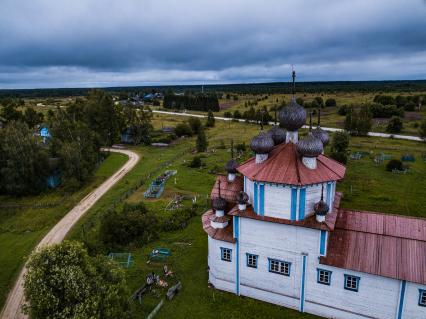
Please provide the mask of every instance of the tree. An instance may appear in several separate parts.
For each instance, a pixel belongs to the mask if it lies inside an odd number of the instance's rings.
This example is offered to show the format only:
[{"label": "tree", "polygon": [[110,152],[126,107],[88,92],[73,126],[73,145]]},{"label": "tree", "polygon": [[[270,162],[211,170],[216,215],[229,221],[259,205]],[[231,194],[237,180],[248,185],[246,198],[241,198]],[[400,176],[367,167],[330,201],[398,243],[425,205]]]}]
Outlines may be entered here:
[{"label": "tree", "polygon": [[105,91],[99,90],[91,90],[88,94],[85,104],[85,113],[87,118],[87,122],[90,128],[97,133],[100,138],[101,145],[112,145],[118,138],[120,127],[119,128],[120,120],[119,111],[115,107],[111,95]]},{"label": "tree", "polygon": [[207,150],[208,142],[205,134],[204,129],[201,128],[198,133],[196,141],[196,146],[197,152],[204,152]]},{"label": "tree", "polygon": [[2,183],[0,187],[5,192],[12,195],[37,194],[46,187],[46,180],[48,168],[48,154],[47,150],[35,136],[25,123],[12,121],[4,129],[0,130],[0,147],[1,151],[0,156],[0,179]]},{"label": "tree", "polygon": [[183,136],[192,136],[193,134],[193,133],[190,126],[188,124],[184,123],[178,123],[180,124],[176,125],[174,132],[175,132],[176,136],[180,137]]},{"label": "tree", "polygon": [[394,117],[396,116],[392,117],[388,124],[386,128],[386,131],[389,133],[400,133],[403,127],[403,123],[399,117]]},{"label": "tree", "polygon": [[39,124],[41,124],[43,121],[44,117],[43,113],[38,113],[31,107],[29,107],[25,110],[23,118],[24,120],[30,128],[32,128]]},{"label": "tree", "polygon": [[420,137],[424,140],[426,140],[426,119],[424,119],[421,123],[420,125],[419,132]]},{"label": "tree", "polygon": [[334,107],[338,104],[336,104],[336,100],[333,98],[328,98],[325,103],[325,106],[328,107]]},{"label": "tree", "polygon": [[13,121],[20,121],[23,119],[23,115],[21,111],[17,110],[18,106],[18,104],[14,101],[10,99],[5,99],[7,100],[2,101],[3,107],[1,110],[0,115],[5,121],[7,123]]},{"label": "tree", "polygon": [[100,232],[103,243],[111,247],[124,246],[133,243],[146,243],[158,237],[158,231],[157,227],[158,223],[158,218],[153,213],[149,212],[142,202],[137,204],[125,204],[122,211],[115,211],[108,213],[102,218]]},{"label": "tree", "polygon": [[130,318],[128,295],[129,296],[123,271],[103,256],[90,257],[82,244],[77,242],[66,241],[61,244],[46,247],[33,253],[29,260],[24,285],[25,297],[28,303],[23,309],[33,319],[56,318]]},{"label": "tree", "polygon": [[121,132],[129,129],[132,136],[133,144],[136,145],[142,143],[146,144],[146,145],[151,143],[151,136],[153,129],[151,122],[152,118],[152,113],[151,108],[147,107],[141,110],[137,109],[130,105],[124,105],[121,110],[119,110],[121,122],[119,126]]},{"label": "tree", "polygon": [[213,113],[210,109],[207,116],[206,125],[206,127],[214,127],[215,125],[215,118]]},{"label": "tree", "polygon": [[188,123],[191,128],[191,129],[194,134],[198,134],[199,130],[202,128],[202,124],[199,118],[194,117],[190,117],[188,120]]},{"label": "tree", "polygon": [[324,108],[324,102],[322,97],[317,96],[317,97],[314,98],[313,103],[315,100],[315,102],[317,106],[322,108],[323,106]]},{"label": "tree", "polygon": [[345,121],[345,128],[350,134],[355,135],[363,136],[367,134],[370,130],[372,125],[372,116],[369,109],[367,105],[363,105],[358,111],[355,111],[353,107],[348,109]]},{"label": "tree", "polygon": [[349,145],[349,134],[343,131],[333,133],[333,137],[331,145],[331,157],[336,160],[342,163],[346,163],[347,161],[347,149]]}]

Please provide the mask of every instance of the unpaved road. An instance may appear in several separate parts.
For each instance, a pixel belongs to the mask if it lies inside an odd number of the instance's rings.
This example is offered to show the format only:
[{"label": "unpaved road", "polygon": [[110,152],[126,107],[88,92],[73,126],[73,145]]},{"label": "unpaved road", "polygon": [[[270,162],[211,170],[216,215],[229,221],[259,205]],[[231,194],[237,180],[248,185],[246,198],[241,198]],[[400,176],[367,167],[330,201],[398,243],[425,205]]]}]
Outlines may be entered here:
[{"label": "unpaved road", "polygon": [[[97,201],[100,198],[135,166],[139,160],[139,155],[136,153],[128,150],[114,149],[110,149],[111,152],[116,152],[124,154],[129,157],[128,161],[116,172],[95,190],[90,193],[84,198],[69,212],[56,224],[40,242],[35,249],[38,249],[43,246],[59,243],[64,239],[66,235],[75,224]],[[24,276],[26,269],[24,267],[18,277],[13,288],[10,292],[0,316],[1,319],[17,319],[28,318],[23,314],[21,312],[21,306],[24,300],[24,292],[23,288]]]},{"label": "unpaved road", "polygon": [[[367,135],[375,137],[392,138],[405,140],[418,141],[424,141],[420,137],[416,136],[393,134],[374,132],[368,132]],[[178,112],[166,111],[153,110],[153,113],[165,114],[166,115],[182,116],[202,118],[208,117],[205,115],[189,113],[182,113]],[[231,118],[219,117],[215,116],[215,119],[225,121],[231,121],[246,122],[246,119],[235,119]],[[343,129],[327,127],[320,127],[323,129],[330,132],[343,131]],[[268,125],[273,125],[275,122],[269,122]],[[255,121],[248,121],[254,124],[258,123]],[[309,128],[309,126],[305,125],[304,128]]]}]

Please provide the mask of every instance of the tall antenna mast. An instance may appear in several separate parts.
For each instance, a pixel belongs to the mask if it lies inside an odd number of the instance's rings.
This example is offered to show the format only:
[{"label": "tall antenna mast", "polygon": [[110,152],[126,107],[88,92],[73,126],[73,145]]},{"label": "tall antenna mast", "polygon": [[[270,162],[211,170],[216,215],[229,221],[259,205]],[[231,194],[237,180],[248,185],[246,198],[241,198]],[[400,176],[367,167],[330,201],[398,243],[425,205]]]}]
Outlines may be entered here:
[{"label": "tall antenna mast", "polygon": [[294,69],[294,65],[292,65],[292,95],[294,100],[295,96],[295,83],[296,73]]}]

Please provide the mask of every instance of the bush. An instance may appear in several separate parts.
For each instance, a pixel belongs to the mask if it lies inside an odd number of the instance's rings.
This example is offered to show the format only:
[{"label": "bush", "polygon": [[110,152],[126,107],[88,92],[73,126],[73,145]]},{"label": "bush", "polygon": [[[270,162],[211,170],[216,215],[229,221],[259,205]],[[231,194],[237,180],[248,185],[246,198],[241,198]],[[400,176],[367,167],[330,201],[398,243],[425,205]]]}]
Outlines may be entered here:
[{"label": "bush", "polygon": [[393,116],[398,116],[403,117],[404,113],[404,108],[399,108],[395,105],[383,105],[376,103],[374,103],[369,105],[370,112],[372,113],[373,118],[389,118]]},{"label": "bush", "polygon": [[197,134],[196,145],[197,152],[204,152],[207,150],[208,142],[203,128],[201,128]]},{"label": "bush", "polygon": [[367,134],[370,130],[372,125],[372,120],[370,111],[367,105],[363,105],[359,111],[355,111],[352,107],[349,109],[345,119],[345,128],[350,134],[355,135],[363,136]]},{"label": "bush", "polygon": [[347,105],[343,105],[339,107],[338,112],[339,115],[343,116],[347,115],[349,107]]},{"label": "bush", "polygon": [[342,163],[347,163],[347,151],[349,144],[349,134],[345,132],[341,131],[342,132],[335,132],[333,135],[331,146],[331,157],[337,161],[341,162]]},{"label": "bush", "polygon": [[315,104],[318,107],[322,107],[320,108],[324,107],[324,103],[323,98],[318,96],[317,98],[316,96],[312,102],[312,106],[313,105]]},{"label": "bush", "polygon": [[175,132],[176,136],[180,137],[183,136],[192,136],[193,134],[193,132],[191,128],[188,124],[184,123],[179,123],[175,128]]},{"label": "bush", "polygon": [[386,169],[387,171],[400,170],[400,171],[403,170],[403,164],[400,160],[396,159],[391,159],[386,165]]},{"label": "bush", "polygon": [[237,111],[234,111],[233,117],[236,119],[238,119],[242,118],[242,115],[240,111],[239,110],[235,110]]},{"label": "bush", "polygon": [[203,164],[201,160],[201,157],[197,156],[193,157],[193,158],[191,162],[190,161],[189,167],[194,168],[199,168],[203,166]]},{"label": "bush", "polygon": [[417,105],[413,102],[409,102],[403,106],[404,110],[407,111],[414,111],[416,106]]},{"label": "bush", "polygon": [[334,107],[338,104],[336,104],[336,100],[333,98],[328,98],[325,103],[325,106],[328,107]]},{"label": "bush", "polygon": [[238,152],[245,152],[246,150],[246,145],[243,141],[243,143],[235,145],[235,150]]},{"label": "bush", "polygon": [[206,123],[206,127],[214,127],[215,125],[215,119],[214,115],[212,111],[209,111],[207,117]]},{"label": "bush", "polygon": [[122,270],[109,261],[104,257],[90,257],[81,243],[66,241],[61,244],[45,247],[32,254],[28,263],[28,270],[24,282],[25,297],[29,304],[24,306],[24,310],[33,319],[50,318],[126,318],[130,318],[129,292],[126,287],[125,275]]},{"label": "bush", "polygon": [[186,208],[175,210],[170,217],[167,217],[162,224],[161,227],[163,231],[173,231],[185,228],[187,226],[188,222],[192,217],[196,215],[196,206],[192,206],[191,208]]},{"label": "bush", "polygon": [[232,118],[233,116],[231,112],[229,111],[225,111],[227,112],[223,112],[225,113],[223,114],[225,118]]},{"label": "bush", "polygon": [[142,202],[137,204],[125,204],[121,212],[116,211],[105,214],[104,218],[102,218],[100,232],[103,243],[113,247],[120,246],[124,246],[133,243],[147,243],[158,237],[158,231],[157,227],[158,221],[157,217],[146,209],[145,205]]},{"label": "bush", "polygon": [[398,117],[392,117],[387,126],[386,131],[389,133],[400,133],[403,127],[403,124],[400,118]]}]

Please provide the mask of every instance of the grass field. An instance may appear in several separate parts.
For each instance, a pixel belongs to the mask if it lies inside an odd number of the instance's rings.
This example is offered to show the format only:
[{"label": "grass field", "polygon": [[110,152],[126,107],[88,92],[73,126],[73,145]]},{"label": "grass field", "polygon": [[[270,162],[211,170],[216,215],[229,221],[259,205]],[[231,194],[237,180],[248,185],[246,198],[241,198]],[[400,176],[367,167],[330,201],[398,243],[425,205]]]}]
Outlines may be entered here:
[{"label": "grass field", "polygon": [[[16,204],[29,206],[14,209],[1,207],[0,208],[0,308],[2,308],[8,293],[17,275],[28,255],[35,246],[52,227],[58,221],[85,196],[93,189],[98,186],[126,162],[127,158],[124,154],[111,153],[96,171],[94,178],[81,189],[73,194],[66,194],[61,188],[36,196],[17,198],[2,196],[0,198],[1,205],[9,205]],[[41,208],[32,207],[36,203],[56,203],[55,207]]]},{"label": "grass field", "polygon": [[[126,248],[124,252],[131,252],[135,259],[133,266],[126,270],[130,290],[134,291],[144,284],[146,275],[150,272],[162,273],[162,263],[146,263],[149,252],[156,247],[166,247],[172,250],[172,254],[167,263],[176,276],[168,281],[170,285],[181,279],[184,289],[172,302],[166,301],[156,318],[269,318],[281,317],[286,318],[315,318],[313,316],[261,302],[208,288],[207,257],[207,236],[202,229],[200,216],[193,217],[186,229],[174,232],[162,232],[158,240],[147,245],[138,245]],[[98,236],[99,222],[103,212],[109,206],[128,189],[136,185],[140,178],[157,169],[163,163],[168,163],[163,169],[177,169],[176,182],[173,178],[168,181],[165,192],[161,198],[156,200],[143,200],[143,194],[148,182],[125,200],[132,202],[144,201],[149,208],[161,216],[169,214],[163,210],[175,194],[185,194],[189,196],[196,196],[200,215],[207,207],[206,195],[210,193],[215,176],[212,172],[221,169],[230,156],[229,146],[232,136],[235,144],[244,142],[248,145],[251,137],[259,131],[257,126],[233,122],[227,123],[216,121],[216,127],[207,131],[210,151],[202,155],[205,166],[200,169],[191,169],[186,165],[194,155],[191,151],[194,147],[194,138],[179,140],[176,144],[165,149],[149,147],[135,147],[142,156],[140,163],[102,199],[96,204],[73,230],[68,238],[94,241],[99,240]],[[348,208],[426,217],[426,199],[423,192],[426,187],[426,164],[421,157],[426,150],[426,144],[389,139],[367,138],[351,138],[350,150],[370,152],[363,159],[349,162],[345,180],[338,185],[338,190],[344,192],[342,206]],[[385,163],[376,166],[371,158],[383,152],[398,158],[403,154],[410,153],[416,157],[416,162],[411,164],[410,172],[404,175],[385,172]],[[136,318],[145,318],[161,299],[166,289],[156,287],[156,292],[147,295],[140,305],[137,301],[133,302],[133,312]],[[155,115],[153,123],[157,128],[163,125],[174,125],[183,119],[160,115]],[[223,143],[227,145],[225,149],[218,147]],[[249,156],[249,150],[241,158]]]}]

